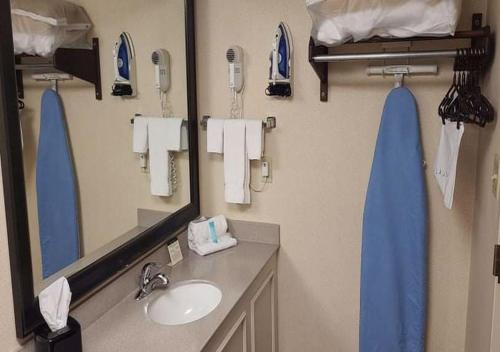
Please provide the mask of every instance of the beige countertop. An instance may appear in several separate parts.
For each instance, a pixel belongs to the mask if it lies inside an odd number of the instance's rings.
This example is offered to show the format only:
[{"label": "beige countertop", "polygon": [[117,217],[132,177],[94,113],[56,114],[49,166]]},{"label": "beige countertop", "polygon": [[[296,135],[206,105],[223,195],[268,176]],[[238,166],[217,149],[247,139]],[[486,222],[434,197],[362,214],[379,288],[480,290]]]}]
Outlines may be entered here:
[{"label": "beige countertop", "polygon": [[145,311],[146,304],[163,292],[157,291],[143,301],[137,302],[134,298],[136,291],[132,292],[121,302],[92,324],[82,332],[84,352],[109,352],[116,351],[125,352],[132,351],[165,352],[171,351],[182,352],[200,352],[269,260],[278,251],[279,245],[240,241],[236,247],[204,257],[199,256],[191,251],[184,252],[185,258],[173,268],[165,267],[165,271],[173,283],[185,280],[199,279],[213,282],[222,292],[222,300],[218,307],[204,318],[186,325],[174,326],[159,325],[148,318]]}]

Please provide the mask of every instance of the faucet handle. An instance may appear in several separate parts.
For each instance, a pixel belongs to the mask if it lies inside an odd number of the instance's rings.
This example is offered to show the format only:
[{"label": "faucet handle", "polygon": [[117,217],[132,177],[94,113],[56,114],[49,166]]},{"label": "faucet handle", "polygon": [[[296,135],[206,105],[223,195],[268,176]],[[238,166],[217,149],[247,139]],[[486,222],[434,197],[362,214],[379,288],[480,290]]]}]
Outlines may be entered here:
[{"label": "faucet handle", "polygon": [[140,283],[141,287],[145,285],[149,282],[152,277],[152,273],[153,269],[160,269],[161,267],[160,263],[151,262],[144,265],[140,276]]}]

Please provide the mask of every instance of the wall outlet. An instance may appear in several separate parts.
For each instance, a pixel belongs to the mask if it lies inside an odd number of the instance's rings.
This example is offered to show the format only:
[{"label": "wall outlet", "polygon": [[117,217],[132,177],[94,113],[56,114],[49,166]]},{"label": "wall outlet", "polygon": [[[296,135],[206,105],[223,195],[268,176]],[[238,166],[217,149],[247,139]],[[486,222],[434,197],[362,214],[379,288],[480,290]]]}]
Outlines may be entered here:
[{"label": "wall outlet", "polygon": [[500,189],[499,184],[500,164],[500,154],[495,154],[494,159],[493,171],[491,181],[492,179],[492,192],[496,200],[500,200]]},{"label": "wall outlet", "polygon": [[272,183],[272,174],[271,165],[272,165],[270,157],[263,157],[261,161],[261,173],[262,183]]}]

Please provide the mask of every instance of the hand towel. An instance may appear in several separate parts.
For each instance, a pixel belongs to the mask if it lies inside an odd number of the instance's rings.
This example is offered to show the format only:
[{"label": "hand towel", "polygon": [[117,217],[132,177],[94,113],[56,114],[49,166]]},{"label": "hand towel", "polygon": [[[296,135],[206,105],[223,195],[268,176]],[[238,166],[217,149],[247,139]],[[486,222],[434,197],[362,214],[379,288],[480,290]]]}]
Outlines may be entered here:
[{"label": "hand towel", "polygon": [[220,251],[233,247],[237,245],[237,241],[234,237],[233,238],[229,232],[219,237],[218,243],[206,242],[193,248],[189,247],[194,251],[199,255],[203,256]]},{"label": "hand towel", "polygon": [[183,118],[169,117],[167,118],[159,118],[164,121],[162,122],[164,125],[164,129],[165,137],[166,147],[168,151],[182,151],[182,130]]},{"label": "hand towel", "polygon": [[262,120],[245,120],[246,124],[246,146],[249,160],[260,160],[262,156],[263,152],[263,135]]},{"label": "hand towel", "polygon": [[171,174],[170,151],[179,151],[181,147],[181,132],[182,118],[149,117],[147,126],[149,153],[151,187],[151,194],[157,196],[171,196],[173,192],[171,181]]},{"label": "hand towel", "polygon": [[224,123],[224,168],[225,190],[225,200],[229,203],[246,204],[250,203],[248,182],[249,178],[249,161],[246,149],[246,124],[245,120],[237,119],[227,119]]},{"label": "hand towel", "polygon": [[225,120],[221,119],[209,118],[207,122],[207,152],[212,153],[222,153],[223,151],[224,130]]},{"label": "hand towel", "polygon": [[148,132],[147,128],[148,124],[148,118],[144,117],[134,117],[133,136],[133,152],[135,153],[146,154],[148,147]]},{"label": "hand towel", "polygon": [[452,209],[453,202],[456,173],[457,164],[461,141],[465,128],[462,122],[457,129],[457,123],[446,120],[441,129],[441,135],[437,158],[436,158],[434,174],[441,191],[444,197],[444,204],[448,209]]}]

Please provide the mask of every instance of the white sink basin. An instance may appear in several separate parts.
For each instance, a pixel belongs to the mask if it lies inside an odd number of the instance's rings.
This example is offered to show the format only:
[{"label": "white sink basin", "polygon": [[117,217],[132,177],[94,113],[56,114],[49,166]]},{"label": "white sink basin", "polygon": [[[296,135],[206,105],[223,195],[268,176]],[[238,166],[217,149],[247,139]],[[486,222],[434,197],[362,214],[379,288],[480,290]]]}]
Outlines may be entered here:
[{"label": "white sink basin", "polygon": [[183,281],[169,286],[164,293],[153,300],[146,306],[146,311],[149,317],[155,322],[164,325],[180,325],[189,323],[200,319],[207,315],[219,305],[222,297],[222,293],[216,286],[209,282],[194,280],[192,281]]}]

